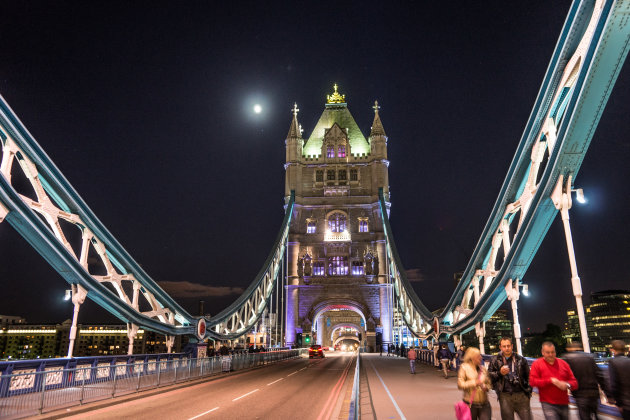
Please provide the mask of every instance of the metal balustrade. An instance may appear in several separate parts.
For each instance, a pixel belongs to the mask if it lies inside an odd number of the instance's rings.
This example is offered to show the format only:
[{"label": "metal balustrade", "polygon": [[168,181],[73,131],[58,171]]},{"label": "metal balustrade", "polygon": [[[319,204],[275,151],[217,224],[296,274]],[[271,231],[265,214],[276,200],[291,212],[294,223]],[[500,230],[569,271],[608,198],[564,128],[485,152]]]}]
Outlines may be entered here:
[{"label": "metal balustrade", "polygon": [[228,372],[263,366],[298,357],[304,354],[304,349],[296,349],[259,353],[245,353],[196,359],[192,358],[185,358],[160,361],[137,361],[133,363],[120,362],[97,364],[93,366],[72,368],[54,367],[41,371],[30,369],[17,373],[3,374],[0,378],[5,385],[3,392],[0,396],[0,419],[15,419],[52,411],[57,409],[123,396],[129,394]]}]

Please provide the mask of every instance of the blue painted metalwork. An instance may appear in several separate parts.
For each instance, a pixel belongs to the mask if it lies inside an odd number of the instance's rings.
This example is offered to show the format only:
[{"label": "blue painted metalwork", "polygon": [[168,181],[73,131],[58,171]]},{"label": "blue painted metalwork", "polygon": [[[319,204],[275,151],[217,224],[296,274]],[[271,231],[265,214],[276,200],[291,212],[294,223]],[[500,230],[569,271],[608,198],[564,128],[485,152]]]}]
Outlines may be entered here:
[{"label": "blue painted metalwork", "polygon": [[[0,137],[2,141],[2,167],[4,171],[0,179],[0,202],[8,212],[4,218],[51,264],[68,283],[80,285],[87,290],[90,298],[123,321],[169,335],[195,335],[198,317],[192,316],[152,280],[97,218],[27,130],[3,98],[0,96]],[[246,291],[235,303],[217,315],[206,320],[207,328],[204,336],[219,339],[235,338],[248,331],[259,320],[275,286],[278,272],[284,252],[293,209],[294,193],[288,202],[284,221],[272,250],[263,267]],[[9,176],[15,158],[35,188],[37,201],[20,195],[5,176]],[[59,220],[69,221],[82,231],[83,239],[81,257],[77,256],[68,242],[59,224]],[[88,270],[87,255],[89,247],[95,248],[106,265],[110,265],[107,276],[92,275]],[[139,296],[143,296],[152,307],[151,311],[140,312],[138,302]],[[133,299],[127,296],[122,283],[135,286]],[[113,285],[116,293],[103,284],[108,282]],[[36,211],[44,216],[46,223],[37,215]]]},{"label": "blue painted metalwork", "polygon": [[[575,1],[571,7],[526,127],[492,212],[459,284],[439,317],[439,334],[461,333],[473,328],[474,324],[487,320],[506,299],[505,286],[510,279],[522,279],[557,213],[551,195],[559,180],[576,176],[614,84],[627,55],[630,44],[630,25],[627,21],[630,1],[601,0]],[[406,278],[396,250],[387,218],[387,204],[381,192],[380,196],[381,208],[391,260],[391,270],[398,307],[411,330],[418,335],[427,335],[427,328],[421,328],[421,320],[428,323],[432,316],[414,292]],[[549,151],[548,159],[542,171],[533,173],[534,154],[541,152],[541,147]],[[526,203],[520,201],[531,175],[540,177]],[[520,212],[519,223],[510,244],[509,225]],[[501,244],[506,252],[498,268],[494,269],[495,260],[500,253]],[[555,134],[555,144],[547,138],[549,126]],[[577,57],[577,62],[571,70],[567,66]],[[479,284],[480,280],[488,281],[480,291]],[[435,327],[430,327],[431,334],[436,334]],[[584,44],[592,34],[589,45]],[[537,161],[540,166],[546,162]],[[475,296],[471,306],[473,291]]]}]

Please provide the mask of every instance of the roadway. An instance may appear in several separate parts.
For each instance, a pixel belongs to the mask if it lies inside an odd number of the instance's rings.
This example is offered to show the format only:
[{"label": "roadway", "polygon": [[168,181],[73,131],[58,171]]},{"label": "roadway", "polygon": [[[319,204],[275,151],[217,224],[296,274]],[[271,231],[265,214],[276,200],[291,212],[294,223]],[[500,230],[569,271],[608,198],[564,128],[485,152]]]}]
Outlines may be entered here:
[{"label": "roadway", "polygon": [[327,352],[324,359],[310,359],[304,357],[207,381],[190,386],[180,387],[144,397],[121,402],[111,401],[109,406],[95,405],[94,410],[86,411],[87,407],[74,407],[51,414],[46,417],[96,420],[118,418],[149,419],[238,419],[286,419],[305,418],[322,420],[327,419],[347,418],[348,408],[356,357],[354,353]]}]

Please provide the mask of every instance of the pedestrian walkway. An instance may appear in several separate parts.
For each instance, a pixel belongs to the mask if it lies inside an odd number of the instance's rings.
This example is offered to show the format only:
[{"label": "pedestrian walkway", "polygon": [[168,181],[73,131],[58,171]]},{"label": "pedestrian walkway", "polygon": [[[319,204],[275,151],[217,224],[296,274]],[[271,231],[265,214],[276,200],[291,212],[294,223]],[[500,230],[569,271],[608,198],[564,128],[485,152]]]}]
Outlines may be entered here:
[{"label": "pedestrian walkway", "polygon": [[[376,418],[381,419],[411,419],[451,420],[455,419],[454,404],[462,398],[462,392],[457,389],[457,379],[455,371],[451,371],[448,380],[444,378],[442,371],[431,366],[420,363],[416,365],[416,375],[409,374],[409,363],[406,358],[381,356],[377,354],[366,354],[361,355],[361,362],[365,369],[361,371],[366,375],[374,416],[366,415],[362,412],[362,419]],[[537,394],[533,394],[531,403],[534,420],[540,420],[544,419],[541,406]],[[489,397],[492,408],[492,420],[500,419],[500,414],[498,401],[494,392],[490,392]],[[572,406],[570,419],[578,419],[577,410]],[[600,415],[601,419],[614,420],[614,417]],[[366,406],[365,402],[361,400],[361,407]],[[366,393],[362,392],[362,397],[366,397]]]}]

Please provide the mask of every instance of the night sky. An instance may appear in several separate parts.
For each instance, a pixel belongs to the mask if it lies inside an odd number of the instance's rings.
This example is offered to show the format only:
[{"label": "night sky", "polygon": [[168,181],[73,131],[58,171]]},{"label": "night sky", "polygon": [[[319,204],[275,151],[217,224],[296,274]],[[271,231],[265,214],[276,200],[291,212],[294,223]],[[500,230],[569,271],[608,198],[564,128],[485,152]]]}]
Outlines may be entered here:
[{"label": "night sky", "polygon": [[[568,10],[569,1],[488,2],[416,2],[392,7],[388,2],[326,3],[291,2],[277,8],[266,2],[44,2],[4,1],[0,7],[0,93],[105,226],[157,282],[190,282],[186,287],[169,284],[175,297],[192,313],[197,314],[197,299],[205,299],[207,313],[216,314],[236,298],[229,288],[244,288],[254,279],[272,246],[283,217],[285,139],[290,124],[292,103],[297,102],[305,136],[309,136],[335,83],[346,97],[350,110],[366,138],[373,118],[372,102],[379,100],[383,125],[389,137],[391,222],[404,266],[415,274],[414,288],[430,310],[445,305],[454,288],[453,273],[464,269],[492,208],[528,118]],[[618,79],[575,184],[584,189],[590,203],[572,208],[571,220],[583,292],[630,288],[627,271],[630,254],[629,139],[630,70],[626,64]],[[72,316],[71,304],[62,300],[67,284],[6,222],[0,225],[0,314],[25,316],[29,322],[60,322]],[[569,267],[561,220],[557,217],[524,280],[530,285],[531,297],[520,301],[521,327],[541,330],[547,322],[562,323],[573,302]],[[80,323],[117,321],[90,300],[81,308]],[[256,116],[251,109],[261,103],[263,111]]]}]

